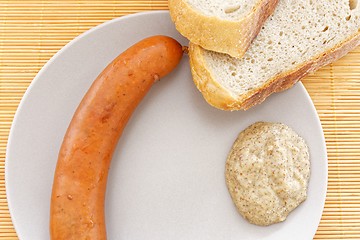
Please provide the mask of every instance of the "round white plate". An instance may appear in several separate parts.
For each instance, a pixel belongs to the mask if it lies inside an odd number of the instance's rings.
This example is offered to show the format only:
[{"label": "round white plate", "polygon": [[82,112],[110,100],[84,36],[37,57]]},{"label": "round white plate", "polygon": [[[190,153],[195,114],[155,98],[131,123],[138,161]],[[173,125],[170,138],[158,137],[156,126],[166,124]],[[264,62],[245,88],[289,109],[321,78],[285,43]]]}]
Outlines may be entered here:
[{"label": "round white plate", "polygon": [[[186,55],[177,70],[156,84],[140,105],[131,119],[119,143],[111,164],[106,199],[106,215],[108,239],[152,240],[171,239],[196,239],[219,240],[244,239],[301,240],[312,239],[319,223],[324,204],[327,182],[327,159],[322,128],[314,107],[304,87],[299,82],[293,89],[272,96],[264,103],[248,111],[228,112],[218,110],[208,105],[193,84]],[[48,240],[49,208],[53,176],[60,144],[74,111],[93,80],[112,59],[131,45],[148,36],[162,34],[174,37],[184,44],[188,43],[175,29],[166,10],[126,16],[103,24],[78,37],[53,57],[37,75],[25,95],[16,114],[9,138],[6,162],[6,186],[11,216],[20,240]],[[311,160],[311,176],[307,200],[291,214],[285,222],[267,227],[261,227],[249,224],[237,212],[226,189],[224,173],[225,160],[234,140],[240,131],[256,121],[284,122],[305,138],[310,148]]]}]

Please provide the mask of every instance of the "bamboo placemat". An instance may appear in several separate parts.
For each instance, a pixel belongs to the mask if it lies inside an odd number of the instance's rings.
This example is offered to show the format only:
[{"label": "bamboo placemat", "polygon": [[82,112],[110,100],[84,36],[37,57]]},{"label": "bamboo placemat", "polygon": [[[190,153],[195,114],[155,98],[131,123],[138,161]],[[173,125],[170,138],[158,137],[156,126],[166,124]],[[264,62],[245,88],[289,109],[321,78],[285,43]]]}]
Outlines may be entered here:
[{"label": "bamboo placemat", "polygon": [[[0,0],[0,239],[8,240],[17,239],[8,210],[5,193],[4,166],[6,146],[11,123],[19,102],[30,83],[40,69],[58,50],[75,37],[92,27],[114,18],[133,13],[143,11],[167,9],[167,0],[151,1],[144,1],[136,0],[128,1],[116,0],[112,1],[104,0],[14,0]],[[320,226],[314,239],[360,239],[360,110],[360,47],[337,62],[326,67],[302,81],[308,90],[320,116],[326,139],[329,164],[329,172],[328,189],[326,203]]]}]

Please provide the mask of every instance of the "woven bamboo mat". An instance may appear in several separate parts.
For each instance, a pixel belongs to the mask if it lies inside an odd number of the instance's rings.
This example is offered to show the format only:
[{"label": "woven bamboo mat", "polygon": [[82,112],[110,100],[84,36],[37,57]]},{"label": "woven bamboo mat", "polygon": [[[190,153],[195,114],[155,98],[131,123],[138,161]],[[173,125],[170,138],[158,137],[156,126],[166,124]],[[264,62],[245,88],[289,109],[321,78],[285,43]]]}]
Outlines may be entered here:
[{"label": "woven bamboo mat", "polygon": [[[26,89],[38,71],[58,50],[75,37],[88,29],[113,18],[141,11],[167,9],[167,0],[156,1],[88,0],[0,0],[0,239],[12,240],[17,238],[11,222],[5,195],[4,165],[7,140],[11,123],[17,107]],[[337,62],[326,67],[302,81],[308,90],[320,116],[326,139],[329,162],[329,177],[326,204],[320,225],[314,239],[360,239],[360,113],[360,47]]]}]

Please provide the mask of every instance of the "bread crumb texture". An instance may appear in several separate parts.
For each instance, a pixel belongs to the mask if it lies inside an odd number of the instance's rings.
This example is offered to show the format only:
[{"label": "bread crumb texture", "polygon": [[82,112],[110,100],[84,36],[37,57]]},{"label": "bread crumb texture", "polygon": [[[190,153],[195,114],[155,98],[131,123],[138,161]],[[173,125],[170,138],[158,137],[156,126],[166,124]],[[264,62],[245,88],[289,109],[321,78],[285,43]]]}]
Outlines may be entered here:
[{"label": "bread crumb texture", "polygon": [[258,122],[250,126],[240,133],[229,154],[226,163],[226,183],[232,199],[241,215],[251,223],[258,225],[265,226],[284,221],[290,212],[306,199],[307,195],[307,188],[310,175],[310,164],[308,148],[304,140],[294,131],[286,125],[279,123]]},{"label": "bread crumb texture", "polygon": [[[262,86],[268,80],[278,75],[300,67],[303,63],[311,60],[316,56],[330,50],[340,44],[352,35],[358,34],[360,27],[360,3],[354,0],[280,0],[276,9],[272,16],[266,21],[257,37],[253,42],[242,59],[233,58],[228,55],[210,51],[204,51],[205,59],[214,79],[234,96],[239,96]],[[204,0],[202,2],[208,2]]]},{"label": "bread crumb texture", "polygon": [[260,1],[252,0],[225,0],[227,1],[221,0],[187,0],[187,3],[195,9],[205,15],[210,17],[215,16],[222,19],[227,20],[234,21],[239,20],[243,17],[247,15],[256,5]]}]

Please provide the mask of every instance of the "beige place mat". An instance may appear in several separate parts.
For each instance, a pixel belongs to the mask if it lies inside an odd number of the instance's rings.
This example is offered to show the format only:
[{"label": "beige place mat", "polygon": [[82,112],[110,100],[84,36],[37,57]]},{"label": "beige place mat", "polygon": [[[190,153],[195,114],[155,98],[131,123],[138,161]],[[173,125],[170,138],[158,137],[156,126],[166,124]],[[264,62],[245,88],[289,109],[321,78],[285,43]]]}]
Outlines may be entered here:
[{"label": "beige place mat", "polygon": [[[0,239],[8,240],[17,239],[8,210],[5,193],[4,166],[6,145],[10,126],[17,107],[26,89],[38,71],[58,50],[75,37],[92,27],[111,19],[136,12],[163,9],[167,9],[167,1],[141,1],[137,0],[127,1],[116,0],[112,1],[100,0],[54,0],[50,1],[42,0],[0,0]],[[329,171],[328,190],[325,208],[315,239],[360,239],[360,108],[360,48],[357,48],[341,60],[322,69],[316,73],[306,78],[303,82],[308,90],[320,116],[326,139],[329,161]]]}]

